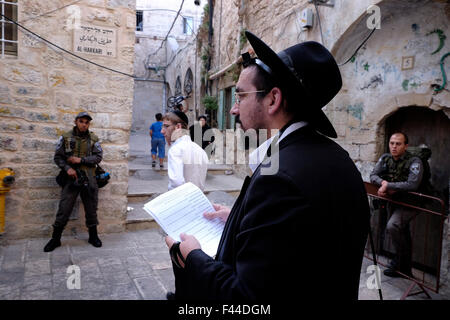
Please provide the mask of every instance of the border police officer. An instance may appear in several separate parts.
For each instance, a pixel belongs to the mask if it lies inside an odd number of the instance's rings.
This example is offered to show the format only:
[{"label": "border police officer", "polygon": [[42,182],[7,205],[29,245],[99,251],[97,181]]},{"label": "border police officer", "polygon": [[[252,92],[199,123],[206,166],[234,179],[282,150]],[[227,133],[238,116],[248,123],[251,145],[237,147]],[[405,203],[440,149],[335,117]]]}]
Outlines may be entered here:
[{"label": "border police officer", "polygon": [[65,177],[61,183],[62,187],[61,199],[55,221],[53,225],[53,231],[52,238],[44,248],[44,252],[50,252],[61,245],[60,241],[63,230],[67,223],[78,195],[80,195],[84,206],[85,212],[86,225],[89,231],[89,243],[96,247],[101,247],[102,243],[97,234],[97,229],[98,221],[97,216],[98,194],[98,188],[95,176],[96,165],[101,162],[103,153],[98,137],[93,133],[89,131],[90,122],[93,118],[86,112],[80,112],[75,119],[75,125],[72,130],[66,132],[59,138],[54,157],[55,162],[62,170],[62,176]]},{"label": "border police officer", "polygon": [[[418,190],[422,182],[424,167],[420,158],[411,154],[407,151],[408,143],[408,139],[407,135],[401,132],[396,132],[390,137],[389,146],[390,153],[383,154],[377,163],[370,176],[371,182],[380,185],[378,195],[383,197],[390,195],[397,200],[404,202],[408,201],[407,196],[405,192]],[[409,228],[409,224],[412,220],[417,215],[417,211],[401,206],[390,204],[389,209],[392,214],[387,224],[386,230],[390,234],[395,251],[396,256],[391,262],[390,266],[384,272],[385,275],[392,277],[399,277],[397,270],[408,276],[412,276],[411,269],[411,238]]]}]

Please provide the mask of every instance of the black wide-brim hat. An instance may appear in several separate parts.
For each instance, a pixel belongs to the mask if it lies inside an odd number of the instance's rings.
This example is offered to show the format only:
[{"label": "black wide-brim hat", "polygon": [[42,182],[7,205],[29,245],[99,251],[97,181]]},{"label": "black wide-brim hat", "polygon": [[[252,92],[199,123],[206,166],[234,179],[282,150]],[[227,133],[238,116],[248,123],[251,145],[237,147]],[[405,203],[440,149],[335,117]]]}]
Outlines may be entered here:
[{"label": "black wide-brim hat", "polygon": [[282,51],[277,54],[260,39],[247,30],[245,33],[259,60],[269,67],[272,75],[280,85],[282,89],[286,90],[290,100],[290,104],[297,103],[299,109],[295,111],[302,119],[310,123],[316,130],[325,135],[333,138],[337,138],[337,134],[333,126],[325,114],[321,109],[332,100],[342,87],[342,78],[337,64],[333,56],[324,46],[317,42],[309,41],[297,44]]}]

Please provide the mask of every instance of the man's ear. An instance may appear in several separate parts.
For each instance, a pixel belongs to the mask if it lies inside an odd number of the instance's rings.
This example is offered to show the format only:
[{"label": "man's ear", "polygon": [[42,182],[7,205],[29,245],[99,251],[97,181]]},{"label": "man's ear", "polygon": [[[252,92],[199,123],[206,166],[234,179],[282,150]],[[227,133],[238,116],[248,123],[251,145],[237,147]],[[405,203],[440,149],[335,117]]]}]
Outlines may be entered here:
[{"label": "man's ear", "polygon": [[271,116],[275,114],[281,110],[283,105],[283,95],[281,91],[278,87],[274,87],[270,91],[265,98],[268,99],[268,112]]},{"label": "man's ear", "polygon": [[181,129],[182,128],[182,124],[181,123],[177,123],[175,126],[176,129]]}]

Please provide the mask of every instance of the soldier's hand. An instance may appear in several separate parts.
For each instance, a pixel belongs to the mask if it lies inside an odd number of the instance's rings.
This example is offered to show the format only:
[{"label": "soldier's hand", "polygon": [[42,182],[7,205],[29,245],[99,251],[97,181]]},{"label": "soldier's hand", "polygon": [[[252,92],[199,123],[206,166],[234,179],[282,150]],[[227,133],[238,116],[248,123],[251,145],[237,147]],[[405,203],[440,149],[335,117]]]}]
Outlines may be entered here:
[{"label": "soldier's hand", "polygon": [[81,163],[81,158],[72,156],[68,158],[67,161],[68,162],[72,164],[77,164]]},{"label": "soldier's hand", "polygon": [[76,171],[72,168],[70,168],[67,172],[67,174],[71,177],[75,179],[77,179],[77,175]]}]

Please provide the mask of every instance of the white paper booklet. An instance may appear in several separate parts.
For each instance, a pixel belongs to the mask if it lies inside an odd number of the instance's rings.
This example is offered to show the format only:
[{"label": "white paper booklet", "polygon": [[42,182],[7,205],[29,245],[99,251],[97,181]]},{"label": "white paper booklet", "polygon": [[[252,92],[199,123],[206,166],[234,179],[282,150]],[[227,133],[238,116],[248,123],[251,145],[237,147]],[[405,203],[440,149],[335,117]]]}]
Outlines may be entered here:
[{"label": "white paper booklet", "polygon": [[190,182],[184,184],[161,195],[145,204],[144,208],[155,220],[167,234],[177,241],[181,241],[179,235],[183,233],[195,236],[200,243],[203,251],[207,254],[212,257],[216,254],[224,226],[224,222],[218,218],[213,220],[209,220],[203,217],[204,212],[214,212],[215,210],[211,203],[199,188]]}]

